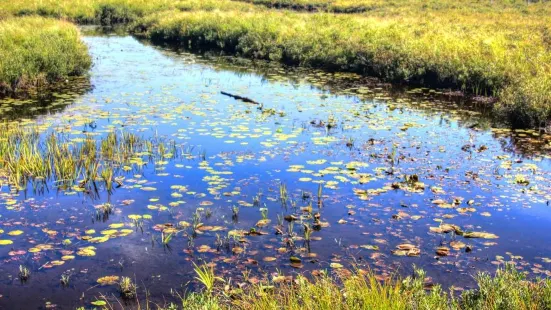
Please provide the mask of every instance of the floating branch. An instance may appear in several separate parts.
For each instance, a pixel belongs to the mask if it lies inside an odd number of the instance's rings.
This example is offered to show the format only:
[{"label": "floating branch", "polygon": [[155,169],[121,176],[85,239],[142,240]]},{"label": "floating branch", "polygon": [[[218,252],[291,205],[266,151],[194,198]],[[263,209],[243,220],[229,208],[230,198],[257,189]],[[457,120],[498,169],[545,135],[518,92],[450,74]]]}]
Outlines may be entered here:
[{"label": "floating branch", "polygon": [[246,97],[244,97],[237,95],[232,94],[222,91],[221,90],[221,94],[227,96],[231,97],[237,100],[241,100],[241,101],[250,103],[262,106],[262,104],[251,99]]}]

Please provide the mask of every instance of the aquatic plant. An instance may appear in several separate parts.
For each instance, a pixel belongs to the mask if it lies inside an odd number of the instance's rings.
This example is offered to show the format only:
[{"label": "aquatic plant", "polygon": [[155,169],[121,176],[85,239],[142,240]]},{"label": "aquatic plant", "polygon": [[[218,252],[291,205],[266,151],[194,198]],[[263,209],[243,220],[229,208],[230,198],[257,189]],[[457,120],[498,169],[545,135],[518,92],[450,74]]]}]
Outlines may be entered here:
[{"label": "aquatic plant", "polygon": [[23,282],[27,281],[29,278],[31,274],[30,270],[25,266],[21,265],[19,267],[19,279]]},{"label": "aquatic plant", "polygon": [[223,280],[220,278],[215,276],[213,267],[206,264],[199,266],[193,262],[194,266],[194,270],[197,276],[194,278],[203,284],[208,295],[209,294],[211,293],[217,280]]},{"label": "aquatic plant", "polygon": [[232,218],[234,222],[237,222],[238,220],[239,215],[240,207],[236,205],[233,205],[232,208]]},{"label": "aquatic plant", "polygon": [[63,273],[61,276],[60,281],[61,285],[65,287],[69,285],[71,274],[67,273]]},{"label": "aquatic plant", "polygon": [[125,299],[130,299],[135,297],[137,288],[131,278],[127,277],[121,277],[120,281],[118,283],[119,292],[122,298]]},{"label": "aquatic plant", "polygon": [[113,182],[114,172],[112,167],[104,167],[100,174],[105,184],[105,187],[108,193],[111,194],[113,190]]},{"label": "aquatic plant", "polygon": [[173,233],[169,233],[165,234],[164,232],[161,232],[161,242],[163,245],[164,246],[168,246],[173,237],[174,234]]},{"label": "aquatic plant", "polygon": [[193,214],[191,227],[192,227],[193,232],[194,236],[199,231],[199,227],[203,226],[202,225],[201,220],[201,216],[198,210],[196,210]]},{"label": "aquatic plant", "polygon": [[267,220],[268,218],[268,209],[266,208],[260,208],[261,216],[262,216],[262,220]]},{"label": "aquatic plant", "polygon": [[281,200],[283,204],[285,204],[289,197],[288,196],[287,188],[285,184],[282,181],[279,186],[279,188],[280,200]]},{"label": "aquatic plant", "polygon": [[304,231],[304,237],[305,241],[310,242],[311,238],[311,237],[313,230],[309,225],[303,223]]},{"label": "aquatic plant", "polygon": [[318,184],[318,189],[317,193],[318,199],[318,204],[321,205],[322,197],[322,184],[320,184],[322,183]]}]

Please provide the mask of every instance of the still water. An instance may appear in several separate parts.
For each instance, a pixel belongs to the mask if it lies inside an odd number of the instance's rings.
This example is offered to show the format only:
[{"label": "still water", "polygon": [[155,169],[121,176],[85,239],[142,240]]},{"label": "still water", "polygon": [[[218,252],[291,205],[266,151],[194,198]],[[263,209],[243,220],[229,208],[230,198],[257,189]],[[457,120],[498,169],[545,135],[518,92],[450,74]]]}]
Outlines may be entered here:
[{"label": "still water", "polygon": [[[165,141],[170,148],[162,159],[145,156],[115,169],[117,185],[110,193],[103,185],[91,193],[49,181],[46,188],[17,190],[3,182],[0,191],[0,239],[7,245],[0,245],[0,309],[16,309],[89,307],[98,296],[118,296],[116,285],[100,285],[97,280],[105,276],[132,277],[141,293],[146,288],[155,301],[172,301],[171,288],[180,291],[200,288],[194,281],[193,262],[215,264],[215,273],[236,283],[264,281],[279,273],[290,275],[325,270],[336,275],[354,267],[373,270],[381,277],[412,274],[414,265],[426,270],[431,282],[461,288],[473,287],[472,276],[479,271],[493,272],[502,262],[514,260],[518,268],[534,276],[551,276],[551,248],[547,230],[551,223],[549,150],[551,137],[537,132],[500,129],[459,100],[450,100],[447,94],[422,89],[398,90],[354,75],[288,68],[231,58],[201,56],[148,45],[129,36],[104,36],[89,34],[84,37],[94,61],[89,81],[67,81],[67,87],[39,102],[5,99],[0,107],[5,122],[17,122],[26,128],[38,128],[42,140],[53,133],[74,146],[89,136],[100,138],[112,133],[132,133],[147,141]],[[260,104],[248,103],[223,95],[221,91],[253,99]],[[25,283],[18,278],[20,264],[32,271]],[[98,209],[108,203],[113,209],[108,216],[98,216]],[[61,275],[69,276],[69,285],[61,285]],[[170,234],[170,240],[163,245],[162,239]]]}]

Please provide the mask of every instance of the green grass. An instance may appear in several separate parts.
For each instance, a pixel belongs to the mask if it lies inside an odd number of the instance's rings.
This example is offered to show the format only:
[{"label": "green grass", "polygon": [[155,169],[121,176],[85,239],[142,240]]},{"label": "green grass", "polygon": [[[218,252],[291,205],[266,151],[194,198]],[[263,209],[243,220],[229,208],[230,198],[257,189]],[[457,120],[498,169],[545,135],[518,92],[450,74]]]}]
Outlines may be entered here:
[{"label": "green grass", "polygon": [[[383,280],[372,273],[360,270],[354,273],[344,273],[340,276],[330,276],[325,273],[310,279],[299,275],[291,280],[278,274],[267,280],[240,288],[229,280],[220,280],[218,285],[212,280],[213,285],[203,291],[186,294],[172,293],[180,302],[167,304],[163,307],[148,300],[140,306],[144,308],[153,305],[162,309],[229,309],[252,310],[274,310],[281,309],[300,310],[304,309],[337,310],[383,309],[402,310],[438,309],[445,310],[508,310],[551,309],[551,279],[535,279],[529,280],[511,263],[510,263],[497,270],[495,275],[480,273],[475,276],[478,288],[461,291],[450,288],[449,292],[436,285],[429,289],[425,282],[426,274],[417,268],[415,275],[401,279],[389,279]],[[214,272],[207,272],[214,278]],[[202,266],[207,271],[210,267]]]},{"label": "green grass", "polygon": [[454,0],[233,0],[236,1],[258,5],[273,8],[326,12],[343,13],[362,13],[390,15],[395,15],[400,14],[407,15],[418,14],[424,12],[439,12],[460,11],[464,13],[474,12],[493,13],[499,12],[503,13],[508,11],[517,14],[537,14],[545,17],[549,12],[549,6],[543,1],[503,0],[490,1],[470,0],[452,1]]},{"label": "green grass", "polygon": [[0,20],[0,95],[18,92],[27,92],[50,84],[74,75],[80,75],[86,72],[92,63],[88,53],[87,48],[84,43],[80,41],[78,29],[73,25],[62,21],[37,17],[26,17],[24,18],[9,18],[5,20]]},{"label": "green grass", "polygon": [[81,24],[96,24],[109,25],[121,23],[127,23],[149,14],[157,12],[175,9],[184,11],[199,10],[215,10],[224,9],[228,10],[243,9],[254,9],[254,7],[244,4],[227,0],[112,0],[17,0],[2,5],[0,9],[0,15],[11,16],[39,15],[41,16],[58,18],[67,20]]}]

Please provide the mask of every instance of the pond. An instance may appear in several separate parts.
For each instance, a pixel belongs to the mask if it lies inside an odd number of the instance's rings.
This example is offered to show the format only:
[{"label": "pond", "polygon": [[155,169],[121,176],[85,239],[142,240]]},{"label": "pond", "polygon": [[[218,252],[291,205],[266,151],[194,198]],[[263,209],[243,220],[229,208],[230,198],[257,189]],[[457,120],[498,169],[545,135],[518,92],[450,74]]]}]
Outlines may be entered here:
[{"label": "pond", "polygon": [[[171,289],[180,291],[198,289],[192,264],[211,263],[217,274],[236,283],[261,281],[276,274],[297,275],[325,270],[336,275],[353,268],[370,269],[382,277],[411,274],[415,265],[426,270],[431,282],[462,289],[474,286],[473,275],[480,271],[492,271],[508,260],[532,276],[551,276],[551,249],[547,230],[551,222],[550,162],[551,136],[538,132],[494,127],[480,111],[450,94],[423,89],[399,89],[351,74],[295,69],[225,57],[192,54],[168,48],[151,46],[132,37],[88,34],[84,38],[95,61],[89,81],[67,81],[67,86],[39,101],[6,99],[0,105],[5,126],[16,125],[25,132],[34,132],[41,152],[62,141],[71,151],[91,140],[102,155],[96,177],[84,182],[82,170],[74,180],[61,179],[61,171],[49,173],[58,177],[27,180],[26,186],[8,186],[8,175],[0,176],[0,309],[24,304],[26,309],[88,307],[99,295],[118,296],[117,287],[97,280],[107,276],[130,277],[156,301],[172,300]],[[32,272],[25,282],[19,278],[20,265]],[[237,100],[220,92],[251,98],[255,103]],[[67,286],[61,283],[62,276],[70,276]],[[103,170],[114,174],[105,179]],[[80,148],[84,155],[93,150]]]}]

